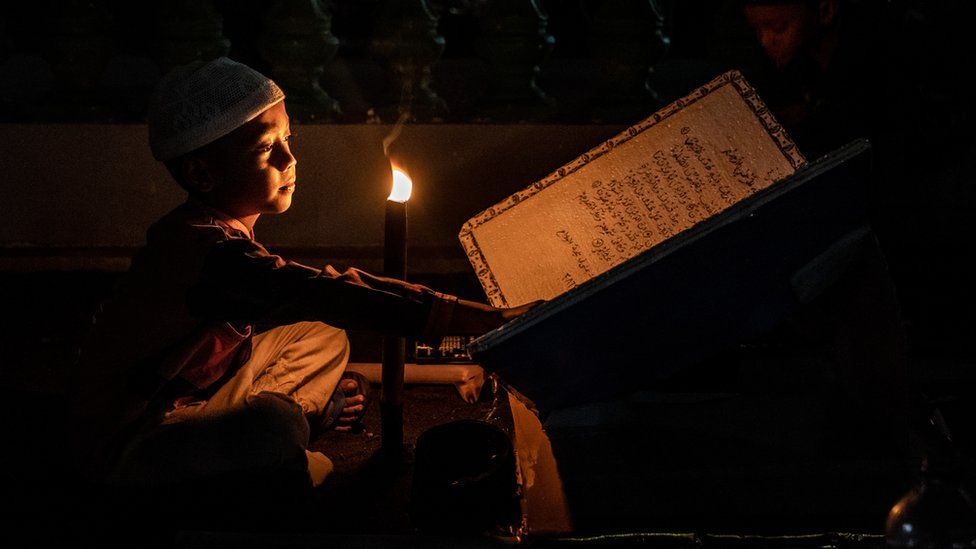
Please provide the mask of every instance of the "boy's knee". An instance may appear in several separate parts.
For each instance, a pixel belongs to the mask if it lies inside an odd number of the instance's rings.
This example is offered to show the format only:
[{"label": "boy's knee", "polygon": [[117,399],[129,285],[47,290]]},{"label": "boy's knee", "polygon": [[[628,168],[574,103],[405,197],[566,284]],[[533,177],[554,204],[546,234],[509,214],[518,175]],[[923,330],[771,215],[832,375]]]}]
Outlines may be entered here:
[{"label": "boy's knee", "polygon": [[318,351],[321,364],[326,365],[334,365],[340,362],[343,368],[348,361],[350,353],[350,345],[346,331],[320,322],[308,322],[306,341]]},{"label": "boy's knee", "polygon": [[308,322],[309,337],[321,341],[324,346],[331,346],[337,350],[347,350],[349,346],[349,341],[345,330],[320,322]]}]

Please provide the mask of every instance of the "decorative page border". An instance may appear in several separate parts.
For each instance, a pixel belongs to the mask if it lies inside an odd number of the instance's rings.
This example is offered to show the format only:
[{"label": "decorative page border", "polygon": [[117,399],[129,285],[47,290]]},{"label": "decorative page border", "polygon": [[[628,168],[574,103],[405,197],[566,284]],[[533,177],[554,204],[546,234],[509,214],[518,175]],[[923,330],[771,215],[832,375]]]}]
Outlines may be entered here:
[{"label": "decorative page border", "polygon": [[744,78],[740,72],[734,70],[724,73],[686,96],[675,101],[634,125],[592,149],[526,188],[513,194],[471,218],[461,228],[459,239],[491,303],[496,306],[508,306],[507,300],[502,293],[473,234],[474,229],[538,193],[559,180],[572,173],[650,128],[726,85],[731,85],[749,107],[778,147],[781,153],[795,170],[808,163],[795,144],[759,97],[755,90]]},{"label": "decorative page border", "polygon": [[509,306],[507,300],[501,291],[495,278],[493,273],[488,266],[487,262],[472,232],[468,229],[459,236],[469,260],[477,276],[479,281],[482,285],[490,303],[494,306],[500,306],[505,307]]},{"label": "decorative page border", "polygon": [[780,151],[795,170],[800,168],[807,164],[807,160],[799,150],[795,144],[759,97],[755,90],[738,71],[729,71],[718,78],[730,77],[728,82],[736,89],[747,104],[776,143]]}]

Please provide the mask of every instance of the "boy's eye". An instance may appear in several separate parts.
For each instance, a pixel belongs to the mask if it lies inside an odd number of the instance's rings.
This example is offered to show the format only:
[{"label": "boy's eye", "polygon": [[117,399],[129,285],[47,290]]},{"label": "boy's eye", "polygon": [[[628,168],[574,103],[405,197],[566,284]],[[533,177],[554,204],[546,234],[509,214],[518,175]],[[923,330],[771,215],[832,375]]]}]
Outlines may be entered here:
[{"label": "boy's eye", "polygon": [[[275,143],[265,145],[257,147],[257,151],[263,153],[267,153],[274,149]],[[294,134],[290,134],[281,139],[284,142],[288,142]]]}]

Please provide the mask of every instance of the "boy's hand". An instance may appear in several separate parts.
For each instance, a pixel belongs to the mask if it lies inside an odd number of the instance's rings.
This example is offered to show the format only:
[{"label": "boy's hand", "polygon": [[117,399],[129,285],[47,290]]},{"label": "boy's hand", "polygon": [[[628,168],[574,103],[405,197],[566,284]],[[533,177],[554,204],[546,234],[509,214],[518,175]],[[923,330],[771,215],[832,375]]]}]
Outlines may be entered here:
[{"label": "boy's hand", "polygon": [[504,323],[505,323],[527,312],[531,309],[546,302],[543,300],[537,300],[517,307],[511,308],[501,309]]},{"label": "boy's hand", "polygon": [[511,308],[497,308],[485,304],[459,299],[455,308],[448,333],[460,335],[479,335],[492,330],[510,321],[545,301],[540,300],[517,307]]}]

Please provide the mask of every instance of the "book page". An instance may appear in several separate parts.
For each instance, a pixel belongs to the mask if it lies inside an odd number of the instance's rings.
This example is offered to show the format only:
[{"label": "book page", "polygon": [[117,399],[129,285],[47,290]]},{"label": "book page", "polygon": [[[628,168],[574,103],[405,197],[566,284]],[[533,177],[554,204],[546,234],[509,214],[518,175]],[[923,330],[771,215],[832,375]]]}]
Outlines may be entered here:
[{"label": "book page", "polygon": [[555,173],[473,218],[462,229],[460,238],[493,306],[514,306],[538,299],[551,299],[670,238],[794,172],[805,160],[739,73],[731,71],[563,167]]}]

